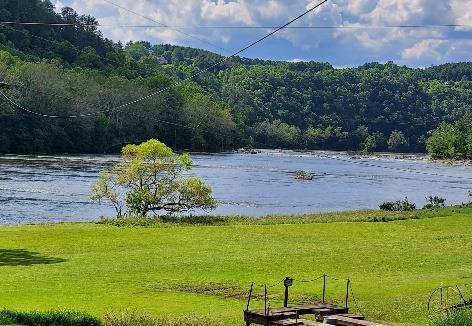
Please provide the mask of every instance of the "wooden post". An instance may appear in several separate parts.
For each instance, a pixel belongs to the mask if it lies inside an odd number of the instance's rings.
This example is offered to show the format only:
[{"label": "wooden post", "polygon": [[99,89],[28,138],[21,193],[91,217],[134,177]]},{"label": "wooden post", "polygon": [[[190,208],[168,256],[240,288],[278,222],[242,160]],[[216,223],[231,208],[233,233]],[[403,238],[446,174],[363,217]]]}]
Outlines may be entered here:
[{"label": "wooden post", "polygon": [[325,303],[326,286],[326,273],[324,273],[323,278],[323,288],[322,299],[322,303]]},{"label": "wooden post", "polygon": [[250,302],[251,300],[252,294],[254,283],[253,281],[251,284],[251,285],[248,298],[246,310],[247,312],[249,309]]},{"label": "wooden post", "polygon": [[346,292],[345,307],[347,310],[348,308],[348,303],[349,293],[350,283],[350,279],[347,279]]},{"label": "wooden post", "polygon": [[288,300],[289,292],[288,288],[293,285],[293,279],[290,277],[286,277],[284,281],[285,290],[284,301],[284,307],[287,308],[288,306]]}]

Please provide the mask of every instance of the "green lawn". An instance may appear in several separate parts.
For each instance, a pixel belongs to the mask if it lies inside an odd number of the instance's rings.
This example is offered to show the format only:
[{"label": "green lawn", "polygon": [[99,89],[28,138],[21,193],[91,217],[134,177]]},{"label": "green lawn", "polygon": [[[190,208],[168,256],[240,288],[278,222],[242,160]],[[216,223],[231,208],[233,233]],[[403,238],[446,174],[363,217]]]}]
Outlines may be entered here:
[{"label": "green lawn", "polygon": [[[0,307],[18,310],[45,310],[59,308],[72,308],[87,311],[100,316],[109,311],[118,311],[133,307],[155,314],[174,315],[190,313],[208,315],[222,319],[229,325],[242,325],[242,311],[245,306],[244,293],[252,282],[274,284],[288,274],[298,280],[309,280],[326,273],[343,279],[350,277],[358,304],[369,318],[401,323],[424,324],[428,317],[426,306],[429,293],[443,283],[472,283],[472,209],[449,209],[433,214],[420,215],[429,218],[382,222],[349,222],[313,223],[313,219],[296,224],[261,223],[257,224],[236,223],[216,226],[188,226],[176,225],[152,228],[138,227],[118,227],[91,223],[4,227],[0,227]],[[296,280],[291,294],[293,299],[300,302],[321,296],[321,281],[301,283]],[[328,284],[328,298],[342,300],[345,282],[330,280]],[[279,306],[283,288],[279,285],[269,289],[271,307]],[[262,289],[258,286],[255,294],[262,295]],[[262,307],[259,301],[252,305]]]}]

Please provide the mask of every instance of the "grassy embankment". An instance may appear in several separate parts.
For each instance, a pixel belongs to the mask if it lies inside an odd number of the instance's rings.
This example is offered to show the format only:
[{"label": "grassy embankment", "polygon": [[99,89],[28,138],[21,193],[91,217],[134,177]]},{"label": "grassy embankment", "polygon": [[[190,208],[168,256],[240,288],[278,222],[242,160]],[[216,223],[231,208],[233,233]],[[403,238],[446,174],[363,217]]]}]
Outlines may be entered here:
[{"label": "grassy embankment", "polygon": [[[472,208],[446,208],[435,212],[392,213],[373,211],[252,220],[243,218],[219,219],[216,225],[203,225],[167,224],[163,227],[120,227],[104,224],[82,223],[5,227],[0,227],[0,269],[2,273],[0,307],[18,310],[44,310],[62,308],[71,308],[86,311],[98,316],[110,311],[119,311],[131,307],[159,315],[179,315],[191,313],[218,318],[228,325],[241,325],[247,290],[251,282],[275,284],[288,274],[298,280],[310,280],[325,273],[341,278],[350,277],[358,304],[369,318],[404,323],[425,324],[428,318],[426,306],[429,293],[438,285],[472,282]],[[322,281],[302,283],[295,281],[290,298],[298,302],[320,298]],[[328,298],[342,300],[345,283],[340,281],[328,280]],[[269,289],[271,308],[281,304],[283,288],[279,285]],[[257,287],[256,293],[260,298],[263,288]],[[261,301],[253,303],[253,307],[261,307]],[[388,222],[365,222],[393,220]]]}]

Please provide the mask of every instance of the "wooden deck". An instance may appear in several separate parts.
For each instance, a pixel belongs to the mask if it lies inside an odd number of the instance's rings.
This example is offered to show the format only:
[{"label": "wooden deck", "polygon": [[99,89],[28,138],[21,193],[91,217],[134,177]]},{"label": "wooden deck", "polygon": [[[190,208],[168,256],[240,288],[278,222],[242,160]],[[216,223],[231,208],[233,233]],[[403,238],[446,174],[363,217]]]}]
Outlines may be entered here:
[{"label": "wooden deck", "polygon": [[[244,311],[244,319],[247,326],[252,324],[265,325],[309,325],[297,322],[300,316],[307,315],[314,315],[318,321],[322,321],[325,316],[335,315],[348,313],[348,308],[326,303],[316,303],[318,304],[295,306],[286,308],[268,309],[266,312],[264,309],[260,309]],[[287,320],[287,324],[283,322]]]},{"label": "wooden deck", "polygon": [[[296,306],[285,308],[269,309],[266,311],[263,309],[248,310],[244,312],[244,320],[247,326],[252,324],[268,326],[319,326],[328,325],[351,326],[385,326],[380,324],[364,320],[364,316],[351,314],[348,312],[348,308],[326,303],[316,303],[316,304]],[[314,320],[303,319],[307,315],[314,315]]]}]

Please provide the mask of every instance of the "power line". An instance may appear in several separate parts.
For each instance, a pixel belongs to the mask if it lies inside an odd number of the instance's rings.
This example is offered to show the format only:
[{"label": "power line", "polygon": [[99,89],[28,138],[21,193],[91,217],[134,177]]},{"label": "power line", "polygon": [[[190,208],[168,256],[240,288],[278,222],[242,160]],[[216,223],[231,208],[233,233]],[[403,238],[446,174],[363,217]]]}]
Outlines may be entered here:
[{"label": "power line", "polygon": [[[472,177],[462,176],[457,176],[447,175],[436,173],[431,173],[415,169],[407,168],[402,168],[390,167],[382,165],[373,164],[363,161],[355,161],[351,159],[344,159],[336,156],[324,155],[316,155],[318,157],[347,163],[354,164],[366,167],[372,167],[386,169],[401,172],[411,173],[432,176],[465,180],[472,181]],[[8,97],[0,90],[0,94],[11,103],[20,109],[27,112],[27,113],[42,117],[51,118],[55,118],[60,119],[66,117],[54,115],[49,115],[36,112],[29,110],[19,105]],[[158,118],[153,120],[157,122],[174,126],[178,126],[192,130],[199,130],[195,127],[191,127],[181,123],[172,122]],[[80,116],[68,116],[71,117],[77,118]],[[198,127],[201,123],[196,126]]]},{"label": "power line", "polygon": [[[117,111],[151,98],[157,95],[169,90],[174,86],[179,85],[192,80],[194,78],[222,64],[244,52],[250,48],[258,44],[292,24],[315,10],[330,0],[323,0],[323,1],[299,15],[285,24],[281,26],[229,56],[224,58],[212,65],[195,73],[188,77],[170,84],[170,85],[159,90],[137,99],[112,108],[106,109],[84,114],[68,115],[61,116],[57,115],[51,115],[45,114],[24,108],[4,93],[0,92],[1,95],[15,107],[25,112],[38,116],[49,118],[54,118],[56,119],[61,118],[65,119],[70,118],[84,118],[93,116],[104,113]],[[109,2],[109,0],[105,0],[103,1]]]},{"label": "power line", "polygon": [[4,98],[11,104],[18,109],[19,109],[29,114],[41,117],[58,119],[65,118],[78,118],[81,116],[77,115],[61,116],[57,115],[53,115],[45,114],[25,108],[9,97],[2,91],[0,91],[0,95]]},{"label": "power line", "polygon": [[[156,25],[147,25],[143,24],[139,25],[125,24],[84,24],[62,23],[33,22],[2,21],[0,24],[7,25],[41,26],[56,27],[94,27],[117,28],[145,28],[143,29],[156,28],[183,29],[239,29],[243,30],[248,29],[274,29],[278,26],[236,26],[214,25],[185,25],[175,26],[162,24]],[[414,24],[410,25],[343,25],[321,26],[288,26],[284,29],[304,30],[321,29],[394,29],[401,28],[410,29],[443,28],[472,28],[472,25],[464,24]],[[207,43],[207,41],[195,37],[194,35],[186,34],[189,37],[195,38],[200,41]],[[210,43],[208,44],[221,49],[218,45]],[[139,15],[133,11],[130,12]]]},{"label": "power line", "polygon": [[[415,28],[438,27],[472,27],[472,25],[406,25],[384,26],[300,26],[290,27],[289,25],[305,16],[330,0],[324,0],[287,23],[261,38],[228,57],[182,80],[175,83],[175,85],[181,84],[221,64],[238,55],[261,42],[280,31],[287,28],[296,29],[325,29],[348,28]],[[3,97],[15,107],[30,114],[42,117],[60,119],[88,117],[107,112],[115,111],[150,98],[170,89],[172,85],[167,87],[136,100],[107,110],[98,111],[93,113],[64,116],[44,114],[23,107],[5,94],[0,89],[0,95]],[[472,180],[472,178],[460,176],[452,176],[425,172],[413,169],[403,169],[370,164],[366,162],[358,162],[329,156],[319,155],[322,157],[329,159],[367,166],[421,174],[426,175],[460,179],[468,180]],[[123,7],[108,0],[103,0],[127,11],[160,24],[159,26],[133,25],[108,25],[111,27],[115,26],[128,27],[137,27],[148,28],[152,27],[169,28],[173,27],[162,24],[151,18],[143,16],[133,11]],[[0,24],[35,25],[60,26],[79,26],[74,24],[56,23],[17,22],[0,22]],[[276,27],[264,26],[244,26],[240,27],[224,26],[197,26],[191,28],[227,28],[234,29],[238,28],[245,29],[271,29]],[[180,123],[172,122],[160,119],[156,119],[157,122],[196,130],[197,129]],[[96,25],[79,25],[82,26],[98,26]],[[194,36],[187,34],[187,36],[195,38]],[[105,25],[97,25],[104,27]]]},{"label": "power line", "polygon": [[228,51],[224,48],[220,47],[220,46],[208,41],[191,34],[185,32],[180,30],[179,28],[169,26],[163,23],[162,23],[151,17],[143,15],[137,12],[122,6],[121,5],[109,0],[101,0],[119,8],[135,15],[136,15],[153,22],[161,26],[162,27],[168,28],[186,36],[197,40],[201,42],[216,48],[225,51],[223,52],[227,52]]}]

